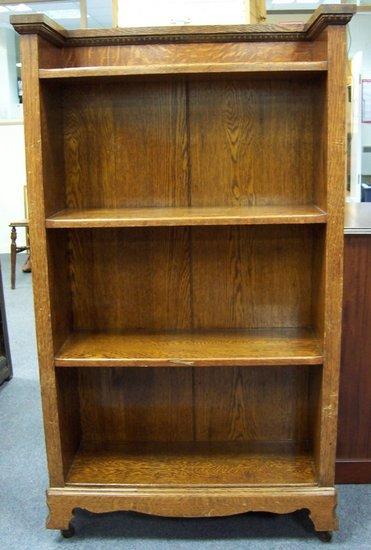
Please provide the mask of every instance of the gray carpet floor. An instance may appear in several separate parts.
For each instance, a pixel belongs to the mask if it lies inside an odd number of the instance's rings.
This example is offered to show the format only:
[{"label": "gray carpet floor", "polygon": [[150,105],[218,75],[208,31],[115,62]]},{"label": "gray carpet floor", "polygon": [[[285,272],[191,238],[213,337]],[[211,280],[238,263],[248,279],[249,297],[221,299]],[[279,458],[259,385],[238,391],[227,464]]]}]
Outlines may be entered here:
[{"label": "gray carpet floor", "polygon": [[[12,380],[0,387],[0,549],[12,550],[35,549],[39,550],[68,548],[79,549],[164,549],[236,550],[244,548],[261,549],[322,548],[323,544],[315,538],[309,521],[304,512],[283,516],[265,516],[261,514],[248,514],[227,518],[192,520],[158,518],[126,513],[119,513],[94,516],[85,512],[79,512],[75,518],[76,536],[65,541],[58,532],[44,529],[47,512],[44,495],[48,482],[47,478],[40,403],[31,284],[31,275],[22,273],[20,269],[24,257],[18,257],[17,288],[11,292],[9,282],[9,256],[1,255],[14,375]],[[371,486],[361,485],[345,485],[339,487],[339,505],[340,531],[334,534],[332,546],[357,550],[365,548],[371,549]]]}]

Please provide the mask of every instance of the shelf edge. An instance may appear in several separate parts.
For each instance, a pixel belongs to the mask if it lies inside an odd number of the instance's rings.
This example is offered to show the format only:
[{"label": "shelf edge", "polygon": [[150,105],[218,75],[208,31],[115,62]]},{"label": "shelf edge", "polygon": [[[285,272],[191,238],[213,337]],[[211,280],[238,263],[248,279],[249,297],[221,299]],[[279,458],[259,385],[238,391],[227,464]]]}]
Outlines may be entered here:
[{"label": "shelf edge", "polygon": [[206,63],[163,65],[101,66],[57,68],[39,69],[39,79],[57,79],[84,78],[126,76],[187,74],[198,74],[239,73],[250,74],[291,72],[296,73],[305,72],[322,72],[327,71],[328,65],[326,61],[306,61],[302,62],[265,62],[231,63],[216,63],[214,64]]},{"label": "shelf edge", "polygon": [[319,365],[323,364],[324,358],[323,354],[303,357],[297,356],[289,357],[249,358],[243,357],[229,358],[197,359],[187,358],[178,360],[174,359],[122,358],[69,358],[60,356],[56,356],[54,360],[55,367],[95,367],[99,368],[116,367],[140,367],[144,368],[149,367],[172,367],[174,368],[185,367],[242,366],[260,366],[264,367],[277,366],[291,366]]},{"label": "shelf edge", "polygon": [[[318,212],[309,214],[295,214],[247,215],[246,216],[229,214],[201,215],[177,216],[175,207],[173,216],[149,216],[141,215],[128,217],[115,215],[103,217],[97,215],[93,215],[89,218],[79,218],[77,214],[75,219],[71,218],[71,211],[68,216],[68,210],[58,212],[45,219],[45,228],[50,229],[97,228],[124,227],[197,226],[253,225],[268,225],[323,224],[327,223],[328,214],[316,207]],[[63,212],[67,212],[64,218]]]}]

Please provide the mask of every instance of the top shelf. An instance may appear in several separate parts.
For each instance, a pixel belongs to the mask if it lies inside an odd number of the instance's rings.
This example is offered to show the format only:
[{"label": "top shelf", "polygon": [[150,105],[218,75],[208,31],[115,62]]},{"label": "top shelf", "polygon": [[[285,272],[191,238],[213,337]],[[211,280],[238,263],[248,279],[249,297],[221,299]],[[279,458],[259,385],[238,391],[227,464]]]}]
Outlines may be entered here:
[{"label": "top shelf", "polygon": [[57,68],[45,69],[39,69],[39,79],[57,79],[80,78],[103,77],[134,76],[147,75],[186,74],[237,73],[261,74],[259,73],[275,73],[296,72],[294,73],[322,72],[327,70],[327,61],[285,62],[274,62],[256,62],[222,63],[213,64],[207,63],[197,63],[157,65],[105,66]]},{"label": "top shelf", "polygon": [[46,228],[85,228],[166,226],[239,225],[290,224],[301,224],[326,223],[327,214],[314,205],[300,205],[296,206],[257,206],[235,207],[162,207],[140,208],[100,209],[66,209],[56,213],[46,219]]}]

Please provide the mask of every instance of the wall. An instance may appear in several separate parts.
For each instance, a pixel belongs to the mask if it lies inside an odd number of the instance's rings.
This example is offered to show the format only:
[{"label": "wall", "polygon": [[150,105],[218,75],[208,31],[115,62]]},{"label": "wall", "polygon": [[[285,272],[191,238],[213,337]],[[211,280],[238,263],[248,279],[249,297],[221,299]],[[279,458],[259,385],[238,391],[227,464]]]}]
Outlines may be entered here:
[{"label": "wall", "polygon": [[283,24],[294,23],[305,23],[310,16],[309,14],[295,13],[294,12],[290,13],[286,13],[284,14],[280,13],[276,14],[272,12],[268,12],[266,23],[276,24],[285,23]]},{"label": "wall", "polygon": [[[0,155],[0,253],[9,252],[10,246],[10,232],[8,224],[13,221],[24,218],[24,209],[23,190],[26,180],[22,112],[18,101],[17,82],[17,65],[16,34],[12,28],[1,26],[0,31]],[[19,244],[24,243],[24,231],[19,229]]]},{"label": "wall", "polygon": [[[348,57],[352,58],[355,53],[360,50],[363,52],[362,65],[362,78],[371,78],[371,13],[359,13],[354,15],[348,27]],[[267,23],[281,23],[304,22],[308,19],[308,14],[275,14],[269,13],[267,19]],[[371,123],[361,125],[361,133],[362,147],[367,146],[371,146]],[[362,174],[367,174],[371,175],[371,153],[362,153]]]},{"label": "wall", "polygon": [[[23,188],[26,182],[23,123],[3,125],[0,121],[0,253],[9,252],[10,246],[10,230],[8,226],[10,222],[24,218],[24,211]],[[24,231],[19,229],[19,244],[24,243]]]},{"label": "wall", "polygon": [[[363,54],[362,61],[362,78],[366,78],[371,79],[371,14],[367,13],[368,14],[356,14],[352,19],[349,25],[349,46],[348,50],[350,59],[357,51],[362,50]],[[371,123],[361,124],[362,143],[362,147],[367,146],[371,146]],[[371,153],[362,154],[362,173],[365,174],[371,175]]]},{"label": "wall", "polygon": [[16,35],[13,29],[0,26],[0,73],[1,77],[0,82],[0,120],[12,118],[16,118],[19,112],[18,103],[17,85],[16,50]]},{"label": "wall", "polygon": [[196,0],[158,0],[155,2],[152,0],[137,0],[134,2],[119,2],[118,7],[118,22],[119,26],[128,26],[132,27],[149,26],[159,26],[175,24],[209,25],[216,24],[238,24],[245,23],[248,15],[250,15],[247,0]]}]

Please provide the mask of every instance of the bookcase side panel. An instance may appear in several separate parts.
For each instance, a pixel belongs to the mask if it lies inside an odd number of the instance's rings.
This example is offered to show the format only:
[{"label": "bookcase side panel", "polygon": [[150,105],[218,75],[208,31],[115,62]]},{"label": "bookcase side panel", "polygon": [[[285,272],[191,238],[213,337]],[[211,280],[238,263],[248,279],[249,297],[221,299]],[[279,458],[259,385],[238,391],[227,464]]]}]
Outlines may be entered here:
[{"label": "bookcase side panel", "polygon": [[323,270],[320,277],[323,298],[318,313],[318,322],[323,324],[324,350],[324,362],[321,389],[320,413],[317,429],[317,464],[320,483],[325,486],[333,485],[336,442],[339,373],[340,361],[343,267],[343,233],[344,197],[346,166],[345,115],[346,103],[345,99],[346,87],[345,73],[346,45],[346,27],[331,26],[326,29],[328,64],[325,111],[325,155],[324,172],[327,181],[326,206],[328,220],[326,231]]},{"label": "bookcase side panel", "polygon": [[24,102],[27,178],[29,205],[30,239],[32,248],[33,282],[38,351],[46,443],[50,483],[55,486],[62,486],[64,482],[63,464],[58,406],[58,399],[54,367],[54,353],[51,314],[49,268],[45,224],[45,201],[44,190],[45,182],[43,138],[40,90],[38,76],[39,38],[35,35],[26,35],[21,37],[22,76],[24,91]]}]

